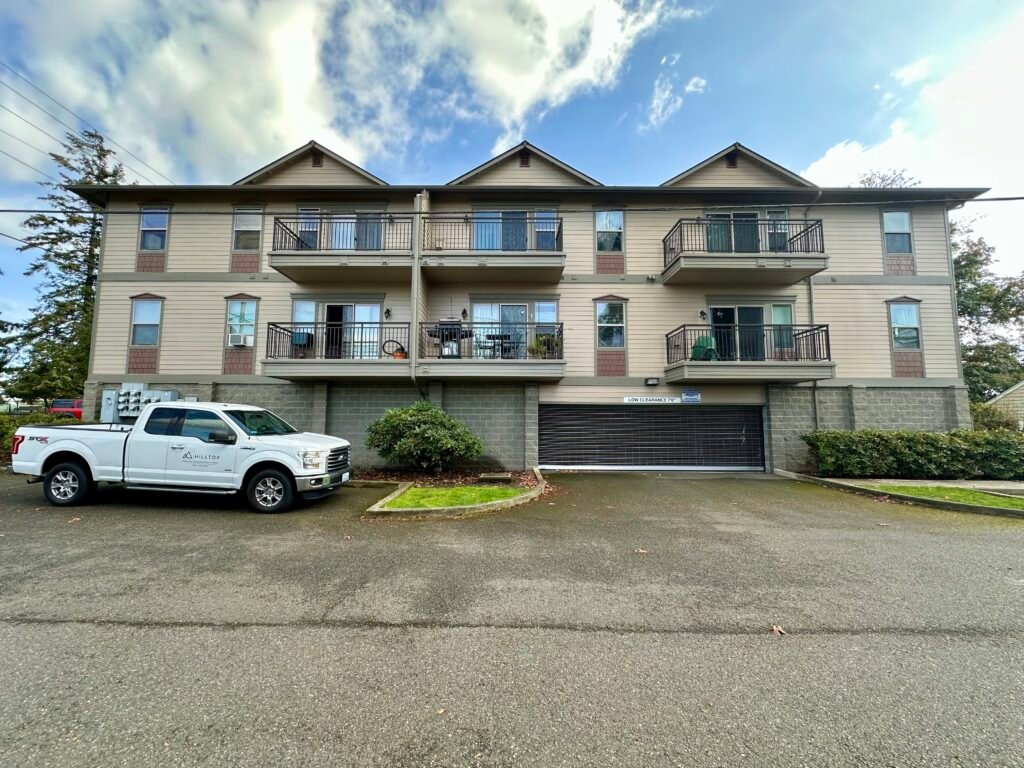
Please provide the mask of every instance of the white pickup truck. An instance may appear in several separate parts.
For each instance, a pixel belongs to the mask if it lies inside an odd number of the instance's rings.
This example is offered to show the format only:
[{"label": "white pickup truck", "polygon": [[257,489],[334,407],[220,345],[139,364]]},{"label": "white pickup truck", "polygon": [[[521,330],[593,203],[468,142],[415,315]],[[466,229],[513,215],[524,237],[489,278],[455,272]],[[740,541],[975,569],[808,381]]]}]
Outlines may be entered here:
[{"label": "white pickup truck", "polygon": [[82,503],[99,482],[119,483],[133,489],[224,494],[244,492],[251,508],[258,512],[281,512],[291,508],[297,496],[314,499],[332,493],[350,479],[350,443],[335,437],[298,431],[271,412],[252,406],[221,403],[163,402],[147,405],[133,425],[48,425],[19,427],[12,443],[12,470],[29,476],[29,482],[42,482],[45,496],[52,505],[67,506]]}]

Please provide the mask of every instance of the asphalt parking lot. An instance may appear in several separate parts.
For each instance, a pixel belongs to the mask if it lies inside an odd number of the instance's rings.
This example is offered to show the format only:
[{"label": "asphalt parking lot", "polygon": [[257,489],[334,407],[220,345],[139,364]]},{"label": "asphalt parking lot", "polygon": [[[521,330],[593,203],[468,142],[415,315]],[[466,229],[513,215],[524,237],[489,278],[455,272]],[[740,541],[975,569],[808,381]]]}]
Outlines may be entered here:
[{"label": "asphalt parking lot", "polygon": [[92,505],[71,510],[45,506],[39,487],[0,475],[0,764],[15,766],[342,766],[861,766],[1020,766],[1024,755],[1024,521],[889,504],[765,476],[569,474],[551,476],[559,490],[538,502],[475,520],[417,522],[363,521],[359,514],[387,490],[356,488],[282,516],[258,516],[229,499],[103,491]]}]

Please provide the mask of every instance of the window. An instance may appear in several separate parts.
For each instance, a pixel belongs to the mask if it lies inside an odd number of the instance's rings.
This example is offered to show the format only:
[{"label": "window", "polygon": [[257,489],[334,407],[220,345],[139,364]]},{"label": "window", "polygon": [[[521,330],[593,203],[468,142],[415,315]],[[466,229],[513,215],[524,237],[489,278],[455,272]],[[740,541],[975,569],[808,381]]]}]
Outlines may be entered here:
[{"label": "window", "polygon": [[142,209],[140,227],[140,243],[139,247],[141,251],[165,251],[167,243],[167,234],[169,214],[169,207],[147,207]]},{"label": "window", "polygon": [[209,441],[213,432],[231,431],[227,424],[215,414],[207,411],[190,409],[186,413],[180,432],[181,437],[194,437],[204,441]]},{"label": "window", "polygon": [[292,322],[310,325],[316,322],[316,301],[297,301],[292,303]]},{"label": "window", "polygon": [[905,254],[912,253],[911,221],[909,211],[884,211],[883,216],[884,238],[886,253]]},{"label": "window", "polygon": [[225,413],[250,436],[296,434],[297,430],[282,419],[269,411],[261,410],[232,410]]},{"label": "window", "polygon": [[621,252],[623,248],[623,211],[598,211],[595,218],[596,236],[596,247],[598,252]]},{"label": "window", "polygon": [[788,214],[786,210],[767,210],[767,216],[768,222],[767,226],[768,246],[768,250],[772,252],[784,252],[789,250],[788,222],[787,220]]},{"label": "window", "polygon": [[539,251],[553,251],[558,249],[558,223],[555,211],[543,211],[539,210],[534,213],[535,249]]},{"label": "window", "polygon": [[597,335],[599,348],[625,348],[624,310],[624,304],[620,302],[612,302],[598,301],[597,306]]},{"label": "window", "polygon": [[243,209],[235,209],[233,228],[233,251],[254,251],[259,250],[261,237],[262,221],[262,209]]},{"label": "window", "polygon": [[894,349],[921,349],[919,304],[915,303],[891,303],[889,307],[890,321]]},{"label": "window", "polygon": [[159,343],[162,300],[133,300],[132,305],[131,346],[157,346]]},{"label": "window", "polygon": [[238,335],[253,337],[255,333],[256,300],[229,300],[227,314],[227,332],[229,336]]},{"label": "window", "polygon": [[143,430],[148,434],[168,436],[176,435],[180,416],[182,413],[181,409],[169,408],[155,408],[151,414]]}]

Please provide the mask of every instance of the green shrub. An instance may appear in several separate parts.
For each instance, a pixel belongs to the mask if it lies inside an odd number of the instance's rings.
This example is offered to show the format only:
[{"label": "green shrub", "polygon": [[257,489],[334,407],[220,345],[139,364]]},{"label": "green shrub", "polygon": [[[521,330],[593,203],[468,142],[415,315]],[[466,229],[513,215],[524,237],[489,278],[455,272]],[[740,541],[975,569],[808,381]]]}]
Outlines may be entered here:
[{"label": "green shrub", "polygon": [[818,474],[826,477],[932,479],[990,479],[1011,480],[1024,479],[1024,432],[1005,430],[935,432],[868,430],[818,430],[802,437],[809,446]]},{"label": "green shrub", "polygon": [[975,430],[993,430],[1002,429],[1019,430],[1019,425],[1017,418],[1012,414],[996,406],[985,403],[970,403],[970,410]]},{"label": "green shrub", "polygon": [[428,401],[420,401],[410,406],[390,409],[368,427],[366,444],[387,460],[406,467],[439,472],[456,464],[469,461],[479,456],[484,450],[482,442],[461,422]]},{"label": "green shrub", "polygon": [[0,462],[5,463],[10,459],[10,451],[13,437],[18,428],[25,425],[63,423],[77,423],[72,417],[61,414],[51,414],[44,412],[18,415],[0,414]]}]

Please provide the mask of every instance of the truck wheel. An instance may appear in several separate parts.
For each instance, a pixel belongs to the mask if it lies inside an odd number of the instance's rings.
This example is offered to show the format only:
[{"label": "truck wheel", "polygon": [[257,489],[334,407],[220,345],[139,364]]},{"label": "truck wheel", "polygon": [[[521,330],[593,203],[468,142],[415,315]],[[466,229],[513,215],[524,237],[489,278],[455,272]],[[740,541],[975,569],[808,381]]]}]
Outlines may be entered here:
[{"label": "truck wheel", "polygon": [[72,506],[82,504],[92,491],[93,483],[88,470],[76,463],[67,462],[56,465],[46,474],[43,485],[45,497],[50,504],[58,506]]},{"label": "truck wheel", "polygon": [[295,494],[292,480],[287,474],[275,469],[267,469],[258,472],[251,477],[246,488],[246,495],[249,505],[254,511],[262,513],[275,513],[287,511],[294,505]]}]

